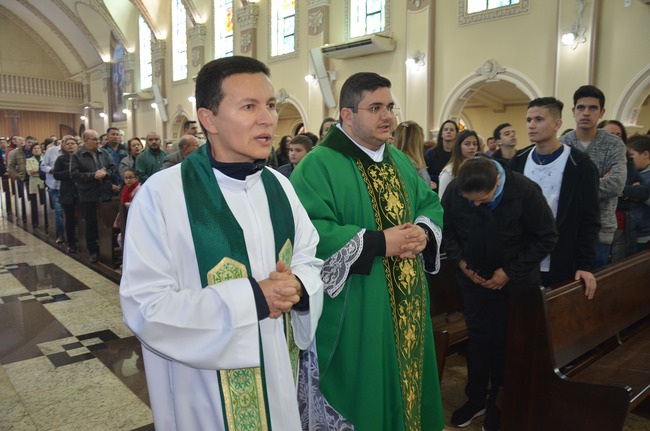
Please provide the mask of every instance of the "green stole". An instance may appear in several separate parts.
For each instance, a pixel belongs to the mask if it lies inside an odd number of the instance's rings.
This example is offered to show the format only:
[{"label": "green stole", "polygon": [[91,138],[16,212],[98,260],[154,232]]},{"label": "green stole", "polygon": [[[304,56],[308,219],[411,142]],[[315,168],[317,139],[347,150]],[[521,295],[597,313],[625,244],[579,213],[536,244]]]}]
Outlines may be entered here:
[{"label": "green stole", "polygon": [[[390,302],[397,353],[404,418],[404,429],[408,431],[416,431],[421,429],[421,408],[423,373],[425,354],[425,337],[428,313],[427,302],[428,289],[422,261],[418,258],[402,260],[398,257],[384,257],[383,262]],[[365,153],[351,142],[342,139],[325,141],[321,145],[329,147],[350,157],[354,160],[369,193],[378,232],[413,220],[408,192],[401,175],[392,158],[390,145],[385,145],[383,162],[375,162]]]},{"label": "green stole", "polygon": [[[209,161],[207,150],[211,145],[203,145],[182,162],[181,173],[184,194],[193,241],[203,287],[232,279],[246,278],[252,274],[242,228],[228,207]],[[259,345],[261,366],[255,369],[217,370],[226,429],[230,431],[259,431],[272,429],[266,389],[262,342],[260,336]],[[261,175],[267,198],[273,229],[276,254],[289,268],[293,252],[292,245],[295,234],[295,227],[290,203],[280,183],[270,171],[264,169]],[[287,312],[283,317],[292,366],[297,366],[298,350],[293,340],[289,316]]]}]

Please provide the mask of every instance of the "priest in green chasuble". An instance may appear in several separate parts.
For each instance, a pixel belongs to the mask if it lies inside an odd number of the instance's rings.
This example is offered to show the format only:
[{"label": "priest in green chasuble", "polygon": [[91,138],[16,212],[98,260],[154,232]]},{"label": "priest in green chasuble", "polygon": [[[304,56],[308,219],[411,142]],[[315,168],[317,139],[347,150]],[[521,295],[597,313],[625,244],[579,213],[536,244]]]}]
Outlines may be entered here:
[{"label": "priest in green chasuble", "polygon": [[291,181],[319,234],[317,256],[325,261],[321,274],[325,291],[323,309],[314,342],[302,357],[300,369],[299,399],[303,429],[313,430],[400,431],[440,431],[444,424],[429,308],[429,298],[425,271],[433,273],[438,270],[443,210],[438,197],[418,175],[408,157],[387,142],[394,127],[397,110],[390,91],[390,81],[374,73],[358,73],[350,77],[342,87],[339,102],[341,123],[331,127],[325,139],[301,161],[292,174]]},{"label": "priest in green chasuble", "polygon": [[232,56],[208,62],[199,72],[196,82],[197,116],[209,141],[178,164],[152,175],[138,192],[129,210],[120,297],[125,322],[141,342],[155,430],[266,431],[301,431],[297,396],[297,370],[299,349],[306,349],[313,339],[322,306],[321,260],[315,257],[319,236],[287,178],[265,166],[278,120],[275,97],[267,66],[251,57]]}]

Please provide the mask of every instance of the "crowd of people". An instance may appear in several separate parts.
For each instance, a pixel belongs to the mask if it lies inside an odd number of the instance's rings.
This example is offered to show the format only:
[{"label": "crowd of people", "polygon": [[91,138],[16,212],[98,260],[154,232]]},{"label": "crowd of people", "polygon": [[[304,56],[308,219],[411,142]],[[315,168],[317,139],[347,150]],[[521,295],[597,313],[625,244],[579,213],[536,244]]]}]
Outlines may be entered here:
[{"label": "crowd of people", "polygon": [[[254,58],[234,56],[208,62],[196,78],[197,122],[187,122],[184,136],[165,151],[156,132],[124,144],[116,128],[101,136],[89,129],[81,137],[54,138],[42,158],[34,138],[12,137],[6,160],[11,180],[27,184],[30,196],[47,189],[55,206],[61,204],[61,226],[57,215],[57,239],[67,238],[68,251],[75,252],[74,209],[77,204],[86,220],[86,239],[92,262],[97,252],[95,226],[97,202],[117,195],[129,209],[130,233],[124,239],[124,264],[120,295],[125,321],[142,343],[148,387],[156,429],[393,430],[442,430],[444,424],[425,274],[438,272],[442,255],[456,268],[468,331],[466,402],[448,418],[453,426],[465,427],[484,414],[483,430],[499,430],[501,420],[497,397],[503,387],[509,291],[576,280],[583,282],[586,302],[598,294],[594,270],[645,248],[650,237],[650,135],[627,136],[624,125],[614,120],[600,122],[605,113],[605,95],[592,84],[576,89],[571,103],[575,127],[561,136],[563,102],[551,96],[531,100],[526,111],[528,146],[517,150],[518,134],[510,123],[499,124],[484,144],[479,134],[449,119],[442,124],[435,145],[427,149],[423,128],[414,121],[395,122],[399,111],[391,95],[391,81],[375,73],[362,72],[350,76],[341,87],[339,118],[324,118],[318,135],[307,132],[281,138],[276,152],[272,140],[279,120],[268,67]],[[204,145],[196,139],[199,124],[207,140]]]},{"label": "crowd of people", "polygon": [[[76,218],[78,211],[84,221],[86,246],[91,263],[98,263],[99,257],[97,209],[99,202],[118,200],[128,208],[140,184],[145,182],[154,173],[182,162],[185,157],[198,148],[199,142],[196,121],[185,121],[184,133],[169,153],[162,150],[160,136],[152,131],[145,136],[146,148],[141,139],[135,136],[124,143],[124,134],[117,128],[110,126],[102,136],[92,129],[84,131],[82,136],[67,135],[60,138],[53,135],[44,140],[42,144],[33,136],[14,136],[8,139],[0,138],[2,185],[7,197],[7,211],[11,212],[9,180],[15,183],[13,189],[21,198],[26,195],[30,205],[32,229],[40,229],[39,211],[38,206],[46,204],[45,192],[49,193],[49,203],[54,211],[56,244],[67,244],[67,253],[79,253]],[[120,218],[116,216],[115,227],[124,230]]]}]

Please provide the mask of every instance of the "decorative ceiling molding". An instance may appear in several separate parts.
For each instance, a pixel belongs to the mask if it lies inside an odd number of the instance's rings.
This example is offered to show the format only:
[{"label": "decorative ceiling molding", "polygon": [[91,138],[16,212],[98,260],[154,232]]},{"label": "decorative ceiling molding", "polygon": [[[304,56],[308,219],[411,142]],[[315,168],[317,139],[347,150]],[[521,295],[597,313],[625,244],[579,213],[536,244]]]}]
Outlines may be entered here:
[{"label": "decorative ceiling molding", "polygon": [[155,38],[160,40],[164,39],[164,38],[159,28],[155,25],[155,21],[144,4],[143,4],[141,0],[130,0],[137,9],[149,27],[151,31]]},{"label": "decorative ceiling molding", "polygon": [[[71,72],[67,65],[57,53],[52,48],[37,32],[30,32],[29,34],[34,40],[50,57],[59,68],[66,78],[70,78]],[[0,5],[0,12],[21,28],[29,28],[28,24],[18,16],[4,6]]]},{"label": "decorative ceiling molding", "polygon": [[104,3],[100,0],[90,0],[89,5],[99,13],[109,26],[113,32],[118,41],[125,47],[127,51],[132,52],[137,48],[131,44],[129,40],[125,37],[123,33],[113,18],[110,12],[106,7]]},{"label": "decorative ceiling molding", "polygon": [[102,56],[103,52],[102,48],[84,23],[78,15],[68,8],[66,4],[61,0],[52,0],[52,2],[56,4],[62,12],[66,14],[70,20],[74,22],[79,30],[83,33],[86,38],[93,46],[96,50],[100,58]]}]

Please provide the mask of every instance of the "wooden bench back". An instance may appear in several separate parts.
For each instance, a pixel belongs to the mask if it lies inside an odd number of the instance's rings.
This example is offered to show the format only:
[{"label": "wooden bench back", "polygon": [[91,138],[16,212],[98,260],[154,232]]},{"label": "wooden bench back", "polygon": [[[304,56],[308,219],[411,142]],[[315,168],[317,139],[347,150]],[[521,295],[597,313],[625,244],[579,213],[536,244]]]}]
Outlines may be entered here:
[{"label": "wooden bench back", "polygon": [[443,313],[463,310],[464,306],[460,286],[457,285],[456,276],[456,268],[446,257],[442,257],[440,271],[434,275],[426,273],[430,297],[430,315],[433,317]]},{"label": "wooden bench back", "polygon": [[626,328],[650,314],[650,251],[645,251],[615,264],[611,265],[595,274],[598,285],[595,296],[591,301],[586,299],[582,282],[573,282],[546,293],[545,312],[550,344],[556,367],[561,367],[601,344]]}]

